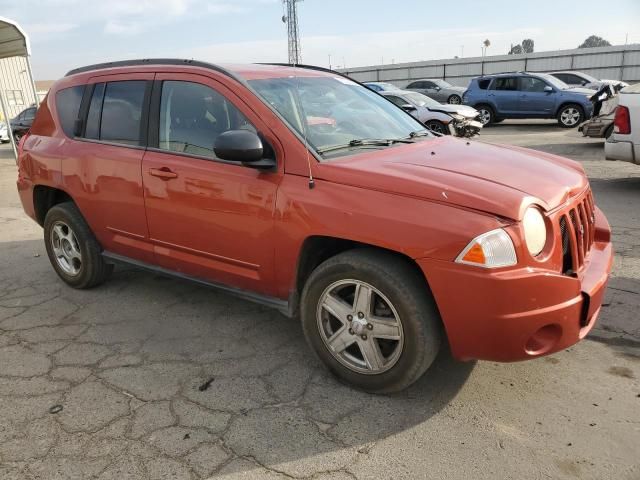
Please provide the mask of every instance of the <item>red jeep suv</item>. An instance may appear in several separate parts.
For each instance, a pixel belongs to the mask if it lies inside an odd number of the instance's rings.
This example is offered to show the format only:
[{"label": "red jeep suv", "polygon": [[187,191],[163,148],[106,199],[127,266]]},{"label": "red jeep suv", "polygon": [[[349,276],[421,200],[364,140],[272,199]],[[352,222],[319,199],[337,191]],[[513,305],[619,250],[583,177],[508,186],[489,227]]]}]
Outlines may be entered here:
[{"label": "red jeep suv", "polygon": [[583,167],[569,159],[513,147],[500,147],[430,134],[419,122],[380,95],[340,74],[319,68],[278,65],[218,66],[199,62],[162,59],[119,62],[74,69],[52,87],[20,149],[18,187],[25,212],[44,228],[44,241],[53,268],[64,282],[75,288],[91,288],[106,280],[116,263],[122,262],[216,287],[277,308],[299,319],[311,348],[334,374],[345,381],[370,392],[399,391],[416,381],[431,365],[444,339],[457,359],[523,360],[559,351],[583,338],[596,322],[612,262],[609,224],[594,202]]}]

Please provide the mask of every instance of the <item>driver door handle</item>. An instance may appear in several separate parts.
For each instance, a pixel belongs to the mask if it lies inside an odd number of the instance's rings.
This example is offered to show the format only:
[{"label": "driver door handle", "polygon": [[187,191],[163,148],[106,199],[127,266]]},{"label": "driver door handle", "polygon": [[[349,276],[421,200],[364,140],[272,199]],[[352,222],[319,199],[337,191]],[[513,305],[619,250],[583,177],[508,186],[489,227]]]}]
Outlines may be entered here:
[{"label": "driver door handle", "polygon": [[164,180],[174,179],[178,177],[178,174],[174,172],[167,167],[160,168],[149,168],[149,175],[157,177]]}]

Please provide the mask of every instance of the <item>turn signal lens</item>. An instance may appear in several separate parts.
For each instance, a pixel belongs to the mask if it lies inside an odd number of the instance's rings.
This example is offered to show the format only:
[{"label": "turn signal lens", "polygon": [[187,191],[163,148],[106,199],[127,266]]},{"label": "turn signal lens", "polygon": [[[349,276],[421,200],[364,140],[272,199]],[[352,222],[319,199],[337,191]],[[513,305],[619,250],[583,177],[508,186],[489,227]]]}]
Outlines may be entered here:
[{"label": "turn signal lens", "polygon": [[496,268],[516,265],[517,261],[517,257],[513,243],[508,234],[502,229],[496,229],[481,235],[472,240],[459,255],[455,262],[489,268]]}]

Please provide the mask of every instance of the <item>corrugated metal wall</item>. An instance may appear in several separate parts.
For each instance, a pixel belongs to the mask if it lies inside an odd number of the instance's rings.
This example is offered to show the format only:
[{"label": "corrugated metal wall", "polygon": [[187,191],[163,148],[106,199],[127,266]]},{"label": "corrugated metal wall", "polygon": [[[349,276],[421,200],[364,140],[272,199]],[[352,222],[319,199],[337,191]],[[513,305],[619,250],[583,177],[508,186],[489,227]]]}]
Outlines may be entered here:
[{"label": "corrugated metal wall", "polygon": [[[33,88],[31,85],[25,57],[11,57],[4,59],[0,59],[0,88],[3,94],[8,113],[12,117],[14,117],[23,110],[29,106],[35,104],[35,99],[33,93]],[[9,101],[9,91],[21,91],[22,103],[20,104],[11,105]],[[0,110],[0,116],[2,115]]]},{"label": "corrugated metal wall", "polygon": [[411,81],[423,78],[443,78],[454,85],[467,86],[472,78],[483,74],[502,73],[518,71],[547,72],[558,70],[579,70],[599,78],[623,80],[629,83],[640,83],[640,44],[633,45],[556,51],[517,55],[508,55],[437,60],[399,64],[352,68],[340,70],[358,81],[386,81],[403,88]]}]

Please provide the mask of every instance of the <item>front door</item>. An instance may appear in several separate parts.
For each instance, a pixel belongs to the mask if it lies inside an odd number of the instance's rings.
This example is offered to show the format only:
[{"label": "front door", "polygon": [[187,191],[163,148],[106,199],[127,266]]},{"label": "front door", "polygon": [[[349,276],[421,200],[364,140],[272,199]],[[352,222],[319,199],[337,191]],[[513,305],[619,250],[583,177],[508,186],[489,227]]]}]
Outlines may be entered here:
[{"label": "front door", "polygon": [[[525,114],[529,116],[535,116],[546,117],[553,116],[557,94],[555,89],[539,78],[531,77],[520,77],[520,90],[523,101],[523,105],[522,109]],[[551,91],[545,91],[545,87],[550,87]]]},{"label": "front door", "polygon": [[157,74],[151,109],[159,117],[150,121],[150,146],[145,154],[142,167],[148,227],[157,262],[162,267],[191,276],[269,295],[275,291],[272,280],[273,272],[274,246],[273,236],[276,193],[283,171],[281,161],[277,172],[264,172],[217,158],[213,150],[214,141],[219,134],[227,130],[250,129],[259,133],[270,144],[266,127],[251,109],[222,84],[208,77],[180,74]]}]

